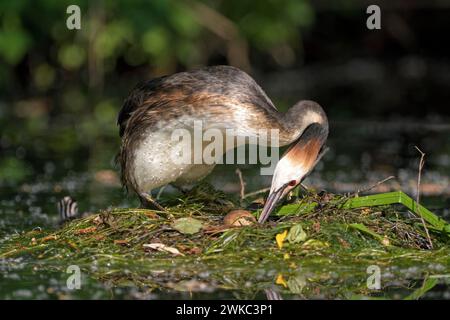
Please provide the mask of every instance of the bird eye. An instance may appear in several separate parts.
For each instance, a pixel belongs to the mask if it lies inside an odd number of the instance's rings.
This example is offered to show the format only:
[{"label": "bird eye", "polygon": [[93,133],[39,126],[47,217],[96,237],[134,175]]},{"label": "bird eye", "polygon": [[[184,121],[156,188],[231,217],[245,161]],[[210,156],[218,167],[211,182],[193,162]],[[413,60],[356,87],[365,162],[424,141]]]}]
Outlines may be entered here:
[{"label": "bird eye", "polygon": [[297,180],[292,180],[289,182],[289,186],[295,186],[297,184],[296,181]]}]

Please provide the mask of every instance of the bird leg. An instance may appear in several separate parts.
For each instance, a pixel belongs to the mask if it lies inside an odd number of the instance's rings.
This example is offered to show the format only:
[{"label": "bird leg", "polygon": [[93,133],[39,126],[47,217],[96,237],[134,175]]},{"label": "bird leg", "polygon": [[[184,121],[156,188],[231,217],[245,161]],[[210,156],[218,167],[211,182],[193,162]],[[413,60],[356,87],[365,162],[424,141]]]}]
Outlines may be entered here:
[{"label": "bird leg", "polygon": [[171,186],[178,190],[178,191],[184,195],[186,195],[193,189],[189,189],[188,187],[185,187],[178,185],[172,183]]},{"label": "bird leg", "polygon": [[166,211],[164,207],[163,207],[156,201],[152,198],[150,194],[146,193],[139,193],[139,198],[141,203],[141,207],[149,209],[157,210],[162,211]]}]

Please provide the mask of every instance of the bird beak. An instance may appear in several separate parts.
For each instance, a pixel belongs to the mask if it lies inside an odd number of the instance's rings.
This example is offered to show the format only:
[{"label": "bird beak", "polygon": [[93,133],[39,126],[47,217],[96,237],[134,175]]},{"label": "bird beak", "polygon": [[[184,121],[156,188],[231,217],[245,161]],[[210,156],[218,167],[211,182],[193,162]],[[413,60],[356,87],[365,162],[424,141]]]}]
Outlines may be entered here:
[{"label": "bird beak", "polygon": [[265,204],[261,214],[258,220],[259,223],[264,223],[275,208],[279,202],[284,196],[287,192],[285,192],[289,190],[287,190],[288,184],[286,184],[276,191],[270,193]]}]

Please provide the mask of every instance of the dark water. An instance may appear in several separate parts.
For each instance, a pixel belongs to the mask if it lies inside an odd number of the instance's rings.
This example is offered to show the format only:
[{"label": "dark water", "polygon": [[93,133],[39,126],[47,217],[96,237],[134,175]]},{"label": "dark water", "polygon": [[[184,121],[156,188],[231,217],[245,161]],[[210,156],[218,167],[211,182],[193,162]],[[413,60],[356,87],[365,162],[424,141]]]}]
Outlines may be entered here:
[{"label": "dark water", "polygon": [[[330,151],[305,183],[311,187],[339,193],[350,192],[375,183],[393,174],[396,178],[372,191],[402,190],[411,195],[415,195],[419,154],[413,147],[418,145],[426,154],[426,164],[422,176],[422,201],[429,209],[448,219],[450,212],[450,125],[430,121],[427,125],[411,122],[337,122],[332,125],[329,143]],[[138,201],[132,196],[126,196],[118,183],[116,169],[111,165],[118,143],[117,139],[106,143],[93,142],[96,146],[88,149],[82,146],[67,152],[62,149],[59,153],[46,147],[47,139],[51,139],[50,134],[33,140],[12,143],[3,137],[2,162],[15,158],[20,160],[19,164],[3,165],[0,187],[0,239],[7,239],[8,235],[35,228],[56,228],[58,220],[55,203],[65,195],[70,195],[77,200],[81,211],[94,211],[110,207],[123,207],[136,206]],[[131,285],[116,287],[106,281],[94,280],[87,275],[83,277],[82,290],[69,290],[66,285],[67,275],[38,261],[22,259],[10,260],[0,259],[0,299],[55,299],[78,298],[101,299],[121,298],[140,299],[175,298],[266,298],[266,293],[262,290],[250,295],[237,291],[205,289],[195,293],[148,291]],[[386,275],[390,283],[380,296],[400,299],[424,284],[424,267],[419,266],[410,270],[409,281],[395,279],[395,272]],[[232,193],[239,191],[238,177],[234,174],[235,167],[216,167],[209,181],[217,188]],[[241,166],[248,192],[269,186],[271,177],[260,177],[255,166]],[[425,294],[424,298],[450,298],[448,266],[441,269],[445,272],[437,278],[438,284]],[[341,296],[318,291],[307,296],[319,298],[352,298],[350,291]],[[283,298],[303,298],[300,294]],[[26,175],[21,176],[22,171],[26,171]]]}]

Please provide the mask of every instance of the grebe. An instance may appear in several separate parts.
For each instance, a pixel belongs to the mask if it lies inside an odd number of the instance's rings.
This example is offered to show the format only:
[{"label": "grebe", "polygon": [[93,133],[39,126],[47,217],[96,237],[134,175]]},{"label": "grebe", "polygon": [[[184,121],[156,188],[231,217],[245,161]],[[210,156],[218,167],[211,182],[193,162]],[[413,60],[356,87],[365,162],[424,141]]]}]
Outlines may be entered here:
[{"label": "grebe", "polygon": [[59,202],[58,200],[57,206],[59,214],[59,219],[60,217],[59,223],[62,224],[66,222],[80,217],[78,210],[78,206],[76,201],[69,196],[64,196]]},{"label": "grebe", "polygon": [[61,200],[57,202],[57,207],[59,215],[59,225],[61,225],[67,222],[75,219],[82,218],[86,217],[92,214],[91,212],[79,212],[78,207],[77,201],[71,197],[70,196],[66,196],[61,199]]},{"label": "grebe", "polygon": [[157,78],[137,85],[126,99],[119,113],[117,122],[120,128],[121,146],[118,158],[121,168],[121,178],[123,186],[134,191],[139,197],[143,206],[164,209],[150,197],[150,190],[170,184],[180,187],[191,184],[203,178],[211,172],[216,163],[174,163],[171,156],[178,145],[171,138],[173,131],[178,128],[193,130],[195,120],[202,120],[204,130],[213,128],[220,130],[232,129],[247,137],[258,135],[257,130],[261,128],[279,130],[279,146],[291,145],[276,166],[269,195],[259,219],[260,224],[264,222],[282,198],[298,185],[312,170],[321,156],[328,134],[328,121],[325,113],[320,105],[312,101],[299,101],[285,113],[280,113],[259,85],[246,73],[234,67],[226,66],[213,66]]}]

